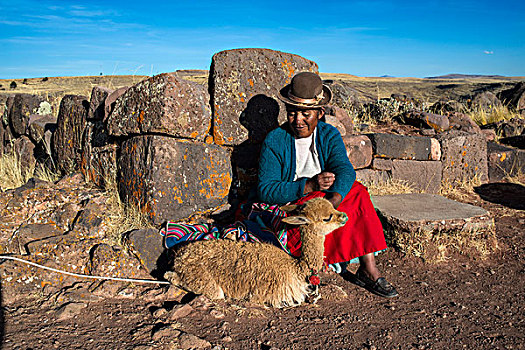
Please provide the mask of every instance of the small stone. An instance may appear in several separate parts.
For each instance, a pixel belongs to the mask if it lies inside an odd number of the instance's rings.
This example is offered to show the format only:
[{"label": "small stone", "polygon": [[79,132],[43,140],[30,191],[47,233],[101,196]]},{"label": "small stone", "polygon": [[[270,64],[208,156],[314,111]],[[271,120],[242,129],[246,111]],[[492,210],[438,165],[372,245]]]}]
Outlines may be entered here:
[{"label": "small stone", "polygon": [[210,315],[217,319],[221,319],[225,317],[224,313],[221,312],[217,310],[214,309],[210,311]]},{"label": "small stone", "polygon": [[176,329],[175,329],[173,325],[169,325],[162,327],[155,331],[152,335],[152,340],[157,341],[161,340],[169,341],[170,339],[174,339],[179,337],[182,332],[180,330]]},{"label": "small stone", "polygon": [[194,311],[193,307],[187,304],[183,305],[181,305],[177,308],[174,308],[171,312],[169,316],[170,321],[171,320],[176,320],[180,318],[186,317]]},{"label": "small stone", "polygon": [[166,293],[165,298],[166,300],[173,301],[181,302],[183,297],[187,294],[187,292],[173,285],[170,285],[169,288]]},{"label": "small stone", "polygon": [[437,132],[433,129],[421,129],[420,132],[421,135],[426,136],[434,136],[436,133]]},{"label": "small stone", "polygon": [[229,342],[233,341],[232,337],[230,336],[223,336],[221,340],[225,342]]},{"label": "small stone", "polygon": [[57,309],[57,320],[60,321],[72,318],[73,317],[80,314],[84,308],[85,309],[88,305],[85,303],[77,303],[71,302],[63,305]]},{"label": "small stone", "polygon": [[160,308],[156,310],[155,310],[152,315],[155,318],[160,318],[168,314],[168,311],[164,308]]},{"label": "small stone", "polygon": [[188,333],[183,333],[179,338],[179,344],[181,349],[199,349],[204,348],[211,347],[211,344],[207,341],[196,336]]}]

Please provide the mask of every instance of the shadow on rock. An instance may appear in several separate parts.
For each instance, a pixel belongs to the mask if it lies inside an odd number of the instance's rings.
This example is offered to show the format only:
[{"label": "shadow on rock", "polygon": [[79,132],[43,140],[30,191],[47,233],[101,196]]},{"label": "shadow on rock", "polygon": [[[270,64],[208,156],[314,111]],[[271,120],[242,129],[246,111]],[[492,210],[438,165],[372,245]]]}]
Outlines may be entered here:
[{"label": "shadow on rock", "polygon": [[475,192],[483,199],[490,202],[499,204],[514,209],[525,210],[525,187],[519,184],[509,183],[488,183],[475,188]]},{"label": "shadow on rock", "polygon": [[234,177],[231,190],[229,196],[229,201],[235,209],[237,202],[242,201],[248,197],[251,190],[257,185],[257,177],[259,157],[262,143],[269,132],[279,126],[278,120],[280,108],[278,102],[274,99],[263,94],[259,94],[252,97],[248,102],[246,107],[240,115],[239,118],[240,123],[248,130],[248,138],[249,139],[234,147],[231,160]]}]

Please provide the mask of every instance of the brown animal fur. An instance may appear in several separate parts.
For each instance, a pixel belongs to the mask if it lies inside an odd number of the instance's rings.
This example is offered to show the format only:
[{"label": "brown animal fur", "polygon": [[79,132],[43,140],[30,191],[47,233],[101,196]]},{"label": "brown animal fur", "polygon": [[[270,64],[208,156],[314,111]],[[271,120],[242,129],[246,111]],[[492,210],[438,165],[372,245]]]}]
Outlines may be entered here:
[{"label": "brown animal fur", "polygon": [[338,211],[324,198],[315,198],[299,206],[286,206],[281,209],[294,214],[282,220],[288,224],[301,225],[302,254],[301,258],[294,258],[276,246],[264,243],[250,243],[227,240],[199,241],[188,244],[172,251],[174,257],[172,271],[165,273],[165,278],[175,285],[198,294],[203,294],[213,299],[231,298],[248,300],[260,304],[268,304],[275,307],[294,306],[303,302],[308,292],[308,279],[313,270],[317,271],[323,267],[324,236],[345,224],[347,220],[346,214]]}]

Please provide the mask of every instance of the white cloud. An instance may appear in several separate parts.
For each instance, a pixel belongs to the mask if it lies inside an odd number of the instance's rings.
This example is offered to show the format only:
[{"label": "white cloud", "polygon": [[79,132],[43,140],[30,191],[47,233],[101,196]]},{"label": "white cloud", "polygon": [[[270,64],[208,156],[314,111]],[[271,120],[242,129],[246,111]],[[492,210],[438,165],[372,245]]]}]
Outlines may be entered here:
[{"label": "white cloud", "polygon": [[486,50],[485,49],[484,54],[490,55],[495,54],[493,53],[495,52]]}]

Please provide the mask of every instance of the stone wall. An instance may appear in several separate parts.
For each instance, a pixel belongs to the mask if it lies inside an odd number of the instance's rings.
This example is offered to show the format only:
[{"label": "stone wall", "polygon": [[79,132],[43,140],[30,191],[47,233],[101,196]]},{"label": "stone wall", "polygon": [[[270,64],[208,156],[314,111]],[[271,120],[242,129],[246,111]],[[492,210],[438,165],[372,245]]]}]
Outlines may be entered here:
[{"label": "stone wall", "polygon": [[[156,225],[171,220],[182,220],[197,213],[208,212],[246,198],[257,182],[257,165],[261,145],[266,133],[285,121],[285,107],[277,98],[279,91],[299,71],[317,72],[317,63],[293,54],[263,49],[240,49],[220,52],[213,56],[207,89],[202,85],[186,80],[178,73],[166,73],[148,78],[132,86],[114,90],[102,87],[94,87],[90,97],[69,95],[62,99],[57,120],[47,114],[49,104],[40,97],[29,95],[15,95],[6,101],[5,111],[0,122],[0,154],[16,151],[28,168],[33,166],[42,155],[48,158],[53,155],[53,163],[62,174],[81,171],[86,181],[103,188],[116,185],[123,200],[142,208]],[[477,126],[465,121],[466,116],[456,112],[447,116],[411,110],[405,113],[404,122],[421,128],[419,135],[393,134],[389,132],[356,134],[351,118],[335,97],[334,105],[326,107],[325,121],[340,130],[350,160],[357,170],[357,179],[367,182],[373,181],[402,180],[421,192],[438,193],[443,184],[450,185],[477,176],[482,182],[501,179],[508,172],[525,167],[522,152],[511,147],[490,146],[488,150],[486,137]]]}]

